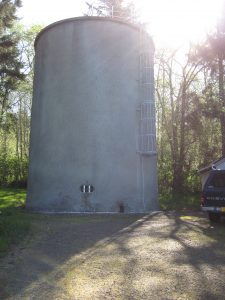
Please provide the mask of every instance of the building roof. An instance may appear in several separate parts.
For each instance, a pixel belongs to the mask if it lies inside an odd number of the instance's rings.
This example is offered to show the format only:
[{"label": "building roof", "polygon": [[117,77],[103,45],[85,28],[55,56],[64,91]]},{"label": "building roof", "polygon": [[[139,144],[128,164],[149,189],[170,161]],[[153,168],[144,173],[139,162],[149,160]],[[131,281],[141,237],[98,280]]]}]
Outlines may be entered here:
[{"label": "building roof", "polygon": [[[224,162],[225,164],[225,157],[222,157],[214,161],[208,165],[198,170],[200,171],[197,171],[201,174],[202,174],[211,170],[217,170],[215,169],[219,170],[220,168],[220,164],[221,166]],[[224,169],[223,167],[222,169]]]}]

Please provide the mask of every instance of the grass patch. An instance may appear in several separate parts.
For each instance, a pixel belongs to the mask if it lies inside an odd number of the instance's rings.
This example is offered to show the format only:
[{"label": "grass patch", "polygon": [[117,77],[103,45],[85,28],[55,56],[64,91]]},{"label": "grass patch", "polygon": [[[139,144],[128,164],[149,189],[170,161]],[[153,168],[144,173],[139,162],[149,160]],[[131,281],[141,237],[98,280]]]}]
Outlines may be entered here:
[{"label": "grass patch", "polygon": [[163,210],[176,210],[180,211],[191,210],[200,210],[200,195],[198,194],[187,194],[183,195],[160,195],[159,200],[160,204],[160,208]]},{"label": "grass patch", "polygon": [[23,209],[25,204],[26,192],[25,190],[21,189],[4,188],[0,188],[0,256],[2,256],[7,252],[11,245],[20,242],[25,237],[29,230],[30,226],[30,219],[29,215],[24,212]]}]

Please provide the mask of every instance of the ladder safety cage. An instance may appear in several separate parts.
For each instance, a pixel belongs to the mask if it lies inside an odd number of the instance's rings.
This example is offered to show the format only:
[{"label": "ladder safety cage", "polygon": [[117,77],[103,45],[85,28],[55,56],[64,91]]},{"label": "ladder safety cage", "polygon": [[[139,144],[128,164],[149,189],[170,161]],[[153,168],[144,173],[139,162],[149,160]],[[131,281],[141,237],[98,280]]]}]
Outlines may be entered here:
[{"label": "ladder safety cage", "polygon": [[141,104],[141,120],[149,119],[153,119],[155,122],[155,105],[153,101],[146,101]]},{"label": "ladder safety cage", "polygon": [[142,155],[152,155],[156,154],[156,137],[155,114],[154,91],[154,79],[153,58],[151,53],[149,49],[149,39],[145,31],[141,27],[140,32],[140,47],[139,70],[140,75],[139,77],[141,102],[140,107],[139,131],[138,144],[138,152]]},{"label": "ladder safety cage", "polygon": [[153,61],[150,53],[141,53],[140,56],[140,83],[143,85],[149,85],[153,86],[154,79],[153,77],[154,73],[153,66]]},{"label": "ladder safety cage", "polygon": [[143,101],[144,102],[153,102],[154,104],[154,87],[153,83],[149,83],[151,84],[140,84],[140,97]]},{"label": "ladder safety cage", "polygon": [[139,136],[139,140],[140,150],[137,152],[140,153],[142,155],[155,155],[157,153],[156,150],[156,145],[155,147],[156,141],[156,137],[153,133],[153,135],[149,134],[144,134]]}]

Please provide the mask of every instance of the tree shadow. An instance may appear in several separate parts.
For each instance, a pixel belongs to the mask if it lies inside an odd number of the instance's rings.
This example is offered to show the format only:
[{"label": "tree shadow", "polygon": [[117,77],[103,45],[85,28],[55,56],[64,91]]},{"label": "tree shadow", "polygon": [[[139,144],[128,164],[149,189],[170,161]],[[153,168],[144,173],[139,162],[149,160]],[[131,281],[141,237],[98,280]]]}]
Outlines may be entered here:
[{"label": "tree shadow", "polygon": [[[117,299],[179,299],[224,299],[225,269],[225,249],[224,223],[213,227],[202,214],[188,214],[163,212],[146,215],[82,216],[38,216],[34,224],[33,233],[36,237],[20,252],[14,254],[13,264],[9,265],[4,271],[0,271],[0,282],[4,282],[5,295],[0,296],[1,300],[8,295],[15,299]],[[82,298],[79,293],[81,288],[83,295],[87,295]]]},{"label": "tree shadow", "polygon": [[[14,298],[20,297],[24,290],[30,286],[34,287],[33,294],[37,293],[37,298],[39,300],[38,294],[41,290],[40,287],[43,278],[56,271],[58,279],[64,275],[65,271],[61,266],[64,266],[71,258],[76,257],[76,266],[80,265],[91,256],[95,254],[103,244],[108,243],[112,239],[114,235],[142,218],[142,215],[117,215],[73,216],[63,215],[59,216],[47,215],[34,215],[32,235],[29,236],[29,242],[21,246],[8,256],[1,265],[0,272],[0,299],[10,296]],[[47,287],[55,293],[56,287],[54,284]],[[78,255],[82,253],[84,253],[81,258]],[[101,245],[97,245],[100,240]],[[65,269],[68,269],[68,264]]]},{"label": "tree shadow", "polygon": [[[116,236],[115,240],[120,253],[128,257],[127,262],[123,267],[124,279],[121,283],[122,289],[122,299],[210,299],[225,299],[224,293],[225,283],[225,236],[223,223],[212,228],[211,224],[208,221],[201,213],[192,213],[183,215],[182,213],[165,213],[144,217],[121,232]],[[137,276],[140,276],[140,280],[146,281],[147,276],[148,282],[142,285],[143,289],[142,291],[135,288],[137,280]],[[143,239],[142,243],[137,243],[136,248],[128,242],[135,239]],[[171,244],[175,250],[167,249],[165,243]],[[158,221],[162,216],[167,218],[169,222]],[[142,255],[142,250],[147,246],[148,254]],[[140,261],[147,258],[144,266]],[[157,245],[148,244],[149,240]],[[138,252],[141,252],[138,257]]]},{"label": "tree shadow", "polygon": [[[195,220],[195,214],[189,214],[190,219],[182,219],[182,214],[173,214],[174,224],[168,237],[181,245],[182,249],[179,254],[174,257],[173,264],[180,268],[186,268],[188,265],[193,271],[193,273],[195,282],[191,283],[200,289],[196,294],[197,299],[225,299],[224,293],[225,283],[225,233],[224,220],[219,224],[213,224],[208,221],[207,217],[203,218],[203,214],[196,213],[202,218],[200,223],[197,216],[197,220]],[[167,216],[171,218],[171,214]]]}]

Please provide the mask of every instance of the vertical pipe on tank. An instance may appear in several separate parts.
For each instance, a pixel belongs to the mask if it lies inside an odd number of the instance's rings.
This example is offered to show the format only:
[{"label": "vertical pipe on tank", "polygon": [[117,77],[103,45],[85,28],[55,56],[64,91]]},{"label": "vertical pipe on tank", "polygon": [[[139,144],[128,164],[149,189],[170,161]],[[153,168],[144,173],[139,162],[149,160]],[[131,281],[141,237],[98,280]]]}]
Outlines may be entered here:
[{"label": "vertical pipe on tank", "polygon": [[141,163],[141,169],[142,177],[141,175],[142,179],[142,200],[144,211],[146,210],[145,197],[145,192],[144,194],[145,188],[145,181],[144,172],[143,161],[143,157],[144,156],[140,155]]}]

